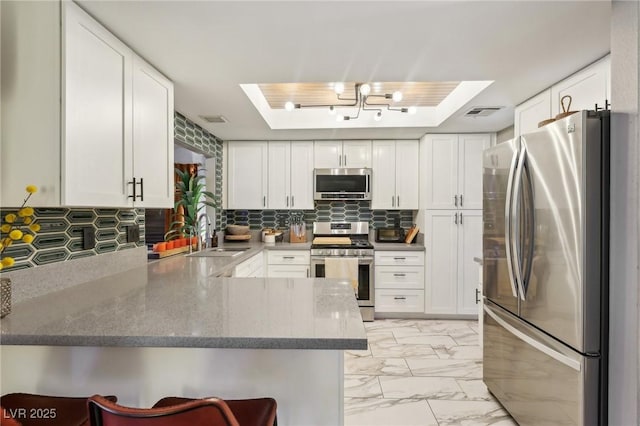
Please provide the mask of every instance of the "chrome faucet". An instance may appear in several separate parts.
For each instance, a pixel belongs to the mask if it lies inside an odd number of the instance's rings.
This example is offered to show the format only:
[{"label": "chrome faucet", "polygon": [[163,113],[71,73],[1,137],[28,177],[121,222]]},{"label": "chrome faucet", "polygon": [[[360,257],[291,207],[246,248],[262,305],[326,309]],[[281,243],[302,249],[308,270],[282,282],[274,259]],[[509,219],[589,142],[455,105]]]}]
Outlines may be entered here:
[{"label": "chrome faucet", "polygon": [[205,219],[205,229],[204,244],[203,248],[203,239],[200,233],[198,235],[198,250],[202,250],[204,248],[208,248],[209,244],[209,238],[211,231],[211,220],[208,214],[202,214],[198,219],[196,223],[196,230],[199,231],[200,229],[200,223],[203,218]]}]

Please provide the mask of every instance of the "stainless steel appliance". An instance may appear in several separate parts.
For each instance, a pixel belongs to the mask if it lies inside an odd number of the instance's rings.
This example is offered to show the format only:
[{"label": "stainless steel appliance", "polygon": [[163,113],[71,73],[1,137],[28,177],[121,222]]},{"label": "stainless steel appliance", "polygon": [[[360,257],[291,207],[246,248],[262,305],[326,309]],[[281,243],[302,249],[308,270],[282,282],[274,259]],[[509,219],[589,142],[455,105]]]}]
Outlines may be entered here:
[{"label": "stainless steel appliance", "polygon": [[514,140],[499,144],[483,153],[483,247],[484,339],[483,376],[485,384],[520,425],[586,425],[607,424],[608,236],[609,112],[581,111]]},{"label": "stainless steel appliance", "polygon": [[[311,273],[313,277],[325,277],[325,258],[330,257],[353,257],[358,259],[358,285],[356,296],[362,316],[364,321],[374,321],[374,249],[369,240],[369,222],[353,222],[349,223],[337,222],[314,222],[313,227],[314,241],[311,246]],[[331,238],[326,237],[348,237],[349,242],[331,242]],[[325,242],[320,242],[323,237]]]},{"label": "stainless steel appliance", "polygon": [[371,169],[367,168],[335,168],[331,169],[314,169],[314,200],[371,200]]}]

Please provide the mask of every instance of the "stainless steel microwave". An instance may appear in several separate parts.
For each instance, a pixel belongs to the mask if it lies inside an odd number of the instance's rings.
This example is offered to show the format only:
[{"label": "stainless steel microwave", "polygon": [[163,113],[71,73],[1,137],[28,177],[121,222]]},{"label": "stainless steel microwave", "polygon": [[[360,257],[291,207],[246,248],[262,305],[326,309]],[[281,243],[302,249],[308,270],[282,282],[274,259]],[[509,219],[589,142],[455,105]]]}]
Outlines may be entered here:
[{"label": "stainless steel microwave", "polygon": [[335,168],[331,169],[314,169],[314,200],[371,200],[371,169],[367,168]]}]

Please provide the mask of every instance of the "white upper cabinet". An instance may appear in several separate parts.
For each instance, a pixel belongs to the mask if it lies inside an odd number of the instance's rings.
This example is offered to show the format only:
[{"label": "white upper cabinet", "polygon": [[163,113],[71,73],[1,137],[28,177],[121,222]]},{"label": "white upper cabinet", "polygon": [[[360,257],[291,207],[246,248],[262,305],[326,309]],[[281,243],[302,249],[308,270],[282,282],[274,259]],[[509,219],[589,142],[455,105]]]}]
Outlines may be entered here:
[{"label": "white upper cabinet", "polygon": [[[561,103],[563,97],[567,95],[571,96],[570,111],[576,111],[585,109],[593,110],[597,104],[600,109],[605,108],[606,102],[610,102],[611,92],[611,81],[610,70],[611,64],[610,55],[607,56],[561,81],[519,105],[515,107],[514,126],[514,135],[519,136],[537,130],[540,122],[553,118],[563,111]],[[568,107],[568,98],[564,105]]]},{"label": "white upper cabinet", "polygon": [[551,89],[548,89],[519,105],[515,109],[514,132],[514,136],[518,136],[524,134],[534,131],[538,129],[538,124],[542,121],[552,117],[551,108]]},{"label": "white upper cabinet", "polygon": [[422,179],[425,186],[425,209],[477,209],[482,208],[482,151],[490,146],[492,138],[490,134],[435,134],[425,136],[423,140],[425,168]]},{"label": "white upper cabinet", "polygon": [[[2,39],[16,48],[2,50],[2,197],[1,206],[20,206],[26,184],[35,184],[41,189],[32,200],[34,206],[50,207],[69,206],[110,207],[173,207],[173,86],[171,82],[139,58],[125,45],[74,3],[66,2],[7,2],[2,5]],[[26,158],[30,161],[29,167],[23,167]],[[33,125],[33,117],[38,117],[37,125]]]},{"label": "white upper cabinet", "polygon": [[[552,117],[563,112],[561,102],[562,98],[567,95],[571,96],[571,102],[570,111],[576,111],[585,109],[594,110],[597,103],[599,108],[605,108],[605,101],[610,101],[610,93],[608,92],[610,85],[610,55],[581,70],[551,87],[552,109]],[[567,100],[565,100],[565,106],[567,106]]]},{"label": "white upper cabinet", "polygon": [[243,141],[228,143],[227,198],[227,209],[267,209],[268,159],[268,143],[264,141]]},{"label": "white upper cabinet", "polygon": [[372,149],[370,140],[362,141],[359,140],[345,141],[327,140],[329,141],[314,141],[314,162],[315,168],[372,168]]},{"label": "white upper cabinet", "polygon": [[291,178],[291,142],[271,141],[268,144],[268,184],[267,207],[270,209],[290,209]]},{"label": "white upper cabinet", "polygon": [[290,209],[301,209],[310,210],[314,209],[313,190],[314,147],[313,141],[291,141],[291,169],[290,176],[291,180],[290,205]]},{"label": "white upper cabinet", "polygon": [[313,142],[305,141],[269,141],[268,146],[268,184],[267,207],[271,209],[313,209]]},{"label": "white upper cabinet", "polygon": [[373,143],[372,209],[381,209],[392,210],[396,209],[415,210],[419,209],[419,192],[417,183],[419,178],[419,141],[409,141],[377,140]]},{"label": "white upper cabinet", "polygon": [[135,205],[139,207],[155,208],[172,207],[174,203],[174,146],[173,142],[174,134],[174,102],[173,83],[151,66],[140,58],[134,56],[133,71],[133,175],[136,179],[136,196]]}]

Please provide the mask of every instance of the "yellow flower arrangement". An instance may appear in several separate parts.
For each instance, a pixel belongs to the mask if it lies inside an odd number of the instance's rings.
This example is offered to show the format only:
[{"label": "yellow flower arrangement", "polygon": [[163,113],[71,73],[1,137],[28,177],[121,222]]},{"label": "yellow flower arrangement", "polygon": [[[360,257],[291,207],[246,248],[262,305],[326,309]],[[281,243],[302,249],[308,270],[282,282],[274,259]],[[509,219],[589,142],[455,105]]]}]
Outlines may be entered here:
[{"label": "yellow flower arrangement", "polygon": [[26,188],[27,195],[19,209],[17,215],[13,213],[6,214],[3,219],[0,228],[0,270],[13,266],[16,261],[10,256],[1,257],[2,253],[16,241],[21,241],[27,244],[33,243],[34,238],[34,234],[40,230],[40,225],[34,222],[34,209],[30,207],[25,206],[31,195],[37,192],[37,187],[29,184]]}]

